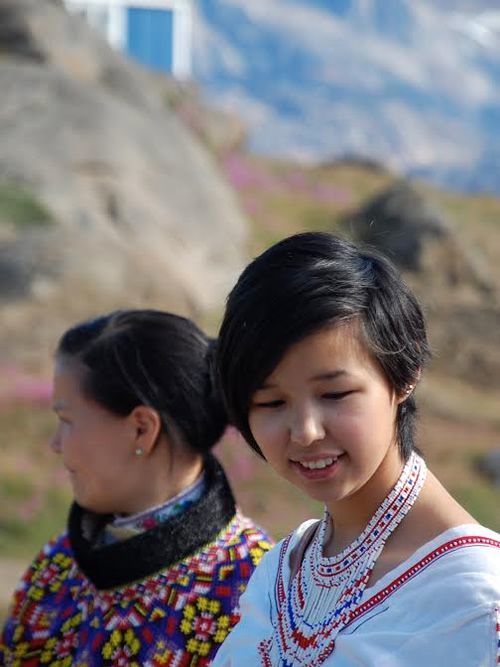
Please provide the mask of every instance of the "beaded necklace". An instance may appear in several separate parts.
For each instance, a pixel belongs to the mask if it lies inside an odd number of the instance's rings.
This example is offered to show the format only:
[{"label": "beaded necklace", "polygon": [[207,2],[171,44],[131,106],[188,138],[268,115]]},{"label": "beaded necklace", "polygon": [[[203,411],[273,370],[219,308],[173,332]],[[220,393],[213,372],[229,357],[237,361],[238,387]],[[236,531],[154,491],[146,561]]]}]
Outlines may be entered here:
[{"label": "beaded necklace", "polygon": [[323,557],[322,552],[330,519],[326,510],[310,547],[304,555],[301,566],[291,583],[288,591],[278,585],[277,591],[278,611],[277,618],[273,620],[273,638],[260,647],[261,651],[280,660],[268,664],[291,665],[312,667],[321,664],[333,651],[337,635],[348,623],[360,602],[376,562],[387,540],[415,502],[425,482],[427,469],[424,461],[417,453],[412,453],[394,487],[384,500],[360,535],[339,554],[333,557]]}]

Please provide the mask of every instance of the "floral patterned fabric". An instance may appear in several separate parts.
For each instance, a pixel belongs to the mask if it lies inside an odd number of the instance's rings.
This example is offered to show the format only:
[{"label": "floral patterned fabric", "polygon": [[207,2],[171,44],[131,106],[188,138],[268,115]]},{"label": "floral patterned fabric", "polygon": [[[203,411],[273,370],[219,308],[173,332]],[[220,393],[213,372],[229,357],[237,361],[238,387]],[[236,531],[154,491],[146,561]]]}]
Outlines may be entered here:
[{"label": "floral patterned fabric", "polygon": [[0,643],[0,664],[10,667],[31,667],[42,665],[57,667],[109,665],[115,667],[203,667],[210,664],[222,642],[239,619],[238,601],[256,565],[271,546],[268,536],[238,512],[213,541],[197,552],[162,571],[135,582],[109,590],[99,590],[83,573],[76,562],[67,534],[47,545],[22,579],[15,594],[13,606]]}]

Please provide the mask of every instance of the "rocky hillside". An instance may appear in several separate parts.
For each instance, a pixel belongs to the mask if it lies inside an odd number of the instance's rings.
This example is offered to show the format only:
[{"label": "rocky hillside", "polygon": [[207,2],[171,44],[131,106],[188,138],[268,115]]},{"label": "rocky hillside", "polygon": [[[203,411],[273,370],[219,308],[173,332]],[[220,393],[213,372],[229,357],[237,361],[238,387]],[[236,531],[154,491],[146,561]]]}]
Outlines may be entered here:
[{"label": "rocky hillside", "polygon": [[35,360],[54,344],[55,337],[68,322],[96,311],[127,305],[153,305],[196,314],[219,303],[241,263],[247,227],[237,204],[208,151],[180,121],[168,104],[173,88],[166,79],[155,78],[111,50],[80,18],[66,14],[59,0],[0,0],[0,76],[2,132],[0,136],[0,356],[11,356],[20,350]]}]

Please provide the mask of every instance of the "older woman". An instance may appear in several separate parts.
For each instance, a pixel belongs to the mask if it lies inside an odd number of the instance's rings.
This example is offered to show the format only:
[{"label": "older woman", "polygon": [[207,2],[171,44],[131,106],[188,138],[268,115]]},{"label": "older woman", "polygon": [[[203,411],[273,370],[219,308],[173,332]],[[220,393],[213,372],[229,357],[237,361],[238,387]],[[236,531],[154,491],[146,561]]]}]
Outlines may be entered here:
[{"label": "older woman", "polygon": [[74,497],[68,520],[67,532],[45,546],[19,583],[0,646],[1,665],[99,665],[156,666],[209,665],[217,650],[238,619],[238,599],[258,561],[271,544],[267,535],[239,512],[222,467],[210,452],[226,426],[226,416],[212,380],[212,342],[188,319],[153,310],[118,311],[75,326],[62,336],[56,353],[53,406],[59,422],[51,444],[68,472]]}]

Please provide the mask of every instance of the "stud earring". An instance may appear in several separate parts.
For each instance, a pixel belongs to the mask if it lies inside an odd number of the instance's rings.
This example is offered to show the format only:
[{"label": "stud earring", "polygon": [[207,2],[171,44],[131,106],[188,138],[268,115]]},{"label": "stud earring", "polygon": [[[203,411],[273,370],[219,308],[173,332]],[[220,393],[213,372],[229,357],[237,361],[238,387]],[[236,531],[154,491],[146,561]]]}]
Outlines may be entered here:
[{"label": "stud earring", "polygon": [[142,448],[141,447],[137,447],[135,450],[135,455],[138,456],[142,456],[143,454],[144,453]]},{"label": "stud earring", "polygon": [[410,395],[414,388],[414,384],[408,384],[406,389],[405,393],[407,396]]}]

